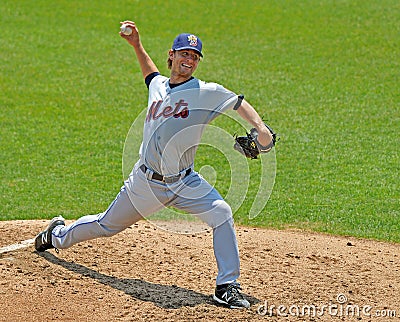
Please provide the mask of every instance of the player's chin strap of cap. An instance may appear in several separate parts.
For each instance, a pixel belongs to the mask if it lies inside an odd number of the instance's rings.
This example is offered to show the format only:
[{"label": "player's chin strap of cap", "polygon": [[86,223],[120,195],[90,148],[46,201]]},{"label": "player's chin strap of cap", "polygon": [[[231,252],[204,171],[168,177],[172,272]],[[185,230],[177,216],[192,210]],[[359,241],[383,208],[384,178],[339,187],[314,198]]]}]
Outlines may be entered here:
[{"label": "player's chin strap of cap", "polygon": [[241,94],[239,96],[238,94],[238,99],[236,103],[233,108],[233,110],[237,110],[241,105],[244,98],[244,96],[245,95]]}]

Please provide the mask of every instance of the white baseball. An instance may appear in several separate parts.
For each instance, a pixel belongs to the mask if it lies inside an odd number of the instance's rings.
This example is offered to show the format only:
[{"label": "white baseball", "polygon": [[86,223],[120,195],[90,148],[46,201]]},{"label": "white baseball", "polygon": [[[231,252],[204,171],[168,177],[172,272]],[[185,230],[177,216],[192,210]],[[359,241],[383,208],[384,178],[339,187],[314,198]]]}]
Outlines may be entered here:
[{"label": "white baseball", "polygon": [[132,30],[133,31],[131,27],[130,27],[125,24],[123,24],[120,28],[121,32],[125,35],[129,35],[132,34]]}]

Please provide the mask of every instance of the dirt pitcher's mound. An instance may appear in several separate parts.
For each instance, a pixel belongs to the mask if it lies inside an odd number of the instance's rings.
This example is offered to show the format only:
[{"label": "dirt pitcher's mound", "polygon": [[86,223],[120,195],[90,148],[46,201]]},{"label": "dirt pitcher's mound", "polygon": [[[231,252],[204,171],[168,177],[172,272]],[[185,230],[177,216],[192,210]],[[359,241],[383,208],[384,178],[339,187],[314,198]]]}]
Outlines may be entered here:
[{"label": "dirt pitcher's mound", "polygon": [[[212,296],[217,271],[213,253],[211,233],[182,235],[165,232],[144,221],[115,236],[83,243],[57,253],[53,250],[39,254],[35,252],[33,246],[7,252],[0,253],[0,321],[177,321],[259,321],[400,321],[400,245],[293,231],[277,231],[237,227],[242,273],[240,280],[245,295],[252,305],[249,310],[231,310],[213,303]],[[47,221],[0,222],[0,248],[29,239],[46,226]]]}]

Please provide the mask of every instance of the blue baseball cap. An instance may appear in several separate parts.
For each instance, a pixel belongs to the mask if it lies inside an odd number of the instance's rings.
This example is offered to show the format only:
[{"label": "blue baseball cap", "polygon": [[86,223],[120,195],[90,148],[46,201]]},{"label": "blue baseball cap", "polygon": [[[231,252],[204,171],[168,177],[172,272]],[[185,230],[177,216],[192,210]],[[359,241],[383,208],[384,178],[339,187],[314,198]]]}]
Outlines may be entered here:
[{"label": "blue baseball cap", "polygon": [[196,36],[192,34],[188,33],[183,33],[178,35],[175,39],[173,43],[172,50],[178,50],[191,49],[197,51],[201,57],[203,57],[202,50],[202,43],[200,39]]}]

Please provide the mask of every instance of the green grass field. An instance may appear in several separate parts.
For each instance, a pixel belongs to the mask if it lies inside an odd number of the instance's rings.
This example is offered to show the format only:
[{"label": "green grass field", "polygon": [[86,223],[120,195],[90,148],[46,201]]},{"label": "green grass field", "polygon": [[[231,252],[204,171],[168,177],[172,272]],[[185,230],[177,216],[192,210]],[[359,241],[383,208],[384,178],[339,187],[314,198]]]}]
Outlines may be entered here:
[{"label": "green grass field", "polygon": [[[263,214],[250,221],[247,216],[250,205],[246,202],[234,216],[238,224],[277,228],[299,228],[329,233],[400,242],[400,187],[399,182],[400,76],[400,3],[396,0],[364,0],[214,1],[99,1],[17,1],[3,0],[0,9],[0,48],[1,164],[1,220],[50,218],[59,214],[71,219],[85,214],[102,212],[113,199],[123,182],[121,162],[124,141],[131,124],[146,105],[147,91],[132,49],[118,34],[120,21],[127,19],[136,21],[141,33],[142,42],[163,74],[167,74],[166,55],[174,37],[181,32],[194,32],[203,39],[205,58],[195,75],[200,79],[217,82],[238,93],[243,93],[281,137],[276,153],[277,173],[274,190]],[[215,151],[200,148],[197,165],[210,164],[217,169],[224,169],[226,161]],[[216,186],[223,192],[229,179],[227,171],[219,171]],[[217,119],[214,124],[224,127],[224,120]],[[256,192],[252,186],[247,195],[253,196]]]}]

